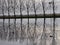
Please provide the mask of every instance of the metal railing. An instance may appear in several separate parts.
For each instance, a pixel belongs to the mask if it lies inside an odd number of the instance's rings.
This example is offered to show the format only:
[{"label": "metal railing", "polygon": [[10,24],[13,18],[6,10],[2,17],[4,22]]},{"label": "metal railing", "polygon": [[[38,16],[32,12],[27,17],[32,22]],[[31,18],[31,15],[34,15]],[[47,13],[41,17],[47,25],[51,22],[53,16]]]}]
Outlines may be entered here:
[{"label": "metal railing", "polygon": [[[1,16],[0,16],[0,19],[3,19],[3,29],[2,30],[1,38],[2,40],[5,39],[5,40],[10,40],[11,37],[12,37],[12,40],[16,40],[17,41],[19,38],[20,40],[27,39],[27,45],[30,45],[28,44],[28,41],[31,38],[33,40],[33,45],[38,45],[36,44],[35,39],[36,39],[37,35],[36,36],[37,20],[38,18],[43,18],[45,20],[43,21],[43,32],[42,31],[41,42],[40,45],[46,45],[46,29],[45,26],[46,26],[46,21],[45,21],[47,18],[53,18],[53,33],[52,36],[49,37],[52,37],[53,39],[52,39],[52,45],[55,45],[55,20],[56,18],[60,18],[60,14],[57,14],[55,13],[55,3],[54,3],[54,0],[52,0],[52,2],[49,2],[50,4],[52,4],[52,9],[53,11],[52,12],[53,12],[53,14],[51,13],[50,14],[47,14],[45,13],[46,10],[45,10],[45,2],[44,1],[42,1],[40,3],[38,2],[40,5],[42,4],[42,7],[43,9],[42,10],[43,10],[43,14],[37,14],[37,10],[38,8],[36,7],[36,3],[35,0],[25,0],[25,4],[23,4],[24,3],[24,0],[0,0],[1,4],[0,4],[0,7],[2,11],[2,13],[0,14]],[[34,30],[33,30],[33,34],[30,36],[30,34],[29,34],[30,32],[29,32],[30,31],[30,28],[29,25],[30,23],[29,20],[30,18],[34,18],[35,19],[35,23],[34,23]],[[27,31],[26,31],[26,34],[25,33],[23,28],[24,25],[22,24],[23,23],[22,20],[26,18],[28,20],[28,23],[27,23],[27,29],[26,29]],[[21,23],[20,23],[20,30],[18,29],[19,31],[17,32],[17,28],[16,28],[16,19],[20,19],[20,21]],[[14,29],[12,31],[10,31],[11,30],[11,25],[10,25],[10,22],[11,22],[10,19],[14,19],[14,25],[13,26],[15,26],[13,27]],[[8,19],[8,29],[7,32],[5,32],[6,30],[5,30],[5,20]],[[32,9],[33,10],[34,14],[29,14],[30,12],[29,12],[30,11],[30,8],[34,8]],[[27,14],[23,14],[23,10],[27,9],[26,10],[25,13],[27,13]],[[17,15],[16,12],[20,12]],[[21,32],[19,34],[17,34],[19,31]],[[32,7],[29,5],[30,4],[32,5]],[[5,33],[6,33],[6,37],[5,37]],[[16,11],[16,9],[18,10]],[[10,13],[12,13],[11,15]],[[30,3],[30,2],[32,2]],[[40,4],[40,3],[42,3]],[[10,37],[10,36],[12,36]],[[7,12],[7,13],[6,12]],[[6,14],[5,14],[6,13]],[[25,35],[26,35],[26,36]],[[25,37],[24,36],[25,36]]]}]

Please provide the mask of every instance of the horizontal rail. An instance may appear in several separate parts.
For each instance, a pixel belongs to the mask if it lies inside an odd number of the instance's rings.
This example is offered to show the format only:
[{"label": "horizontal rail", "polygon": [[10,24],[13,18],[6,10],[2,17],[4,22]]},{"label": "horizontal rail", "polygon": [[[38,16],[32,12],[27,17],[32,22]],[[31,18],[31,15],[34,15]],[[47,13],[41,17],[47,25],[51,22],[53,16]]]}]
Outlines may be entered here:
[{"label": "horizontal rail", "polygon": [[12,15],[8,16],[4,15],[6,16],[0,16],[0,19],[15,19],[26,18],[55,18],[53,17],[58,18],[60,18],[60,14],[55,14],[55,16],[52,14],[45,14],[45,16],[42,14],[37,14],[37,16],[34,15],[36,14],[30,14],[32,15],[27,16],[29,15],[21,15],[23,16],[19,15],[15,15],[14,17],[14,15],[10,16]]}]

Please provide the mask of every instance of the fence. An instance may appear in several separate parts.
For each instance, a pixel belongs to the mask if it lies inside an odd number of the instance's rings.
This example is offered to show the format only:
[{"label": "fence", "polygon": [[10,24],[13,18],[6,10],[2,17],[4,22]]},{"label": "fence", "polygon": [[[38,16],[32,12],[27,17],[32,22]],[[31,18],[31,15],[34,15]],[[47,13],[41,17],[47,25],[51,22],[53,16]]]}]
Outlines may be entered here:
[{"label": "fence", "polygon": [[[33,45],[47,45],[47,41],[48,43],[47,39],[47,35],[46,31],[47,33],[46,28],[46,19],[50,19],[49,18],[53,20],[53,23],[51,27],[52,30],[50,30],[52,35],[51,36],[49,32],[49,38],[53,39],[51,40],[52,42],[48,45],[56,45],[56,40],[55,37],[56,39],[55,33],[56,32],[55,29],[56,24],[55,26],[55,20],[56,18],[60,18],[60,14],[58,13],[59,14],[55,13],[55,7],[56,9],[55,4],[54,0],[53,0],[50,2],[48,2],[49,5],[48,6],[50,5],[50,9],[49,6],[48,8],[44,7],[47,5],[45,5],[45,1],[42,1],[42,0],[39,2],[40,1],[30,0],[0,0],[0,20],[1,20],[4,22],[0,24],[2,24],[2,25],[0,29],[0,38],[1,40],[5,40],[12,41],[10,40],[18,41],[16,40],[24,41],[26,38],[27,42],[27,45],[29,45],[29,41],[33,40],[31,41],[33,41]],[[37,26],[37,19],[43,19],[43,24],[42,28],[43,26],[42,32],[39,32],[41,29],[38,28],[41,28],[38,26],[42,26],[38,24]],[[34,24],[30,24],[30,19],[35,19]],[[27,25],[23,24],[23,19],[27,19]],[[52,10],[53,11],[49,13],[49,11],[47,15],[46,11],[48,9]],[[20,20],[19,22],[20,22],[17,26],[16,21],[17,19],[21,19]],[[9,20],[14,19],[14,23],[12,24],[10,24],[11,21]],[[8,23],[6,25],[5,20],[8,19]],[[42,7],[41,8],[41,9],[38,8]],[[37,32],[38,29],[40,30],[38,31]],[[32,30],[31,28],[32,26]],[[19,25],[21,26],[18,26]]]}]

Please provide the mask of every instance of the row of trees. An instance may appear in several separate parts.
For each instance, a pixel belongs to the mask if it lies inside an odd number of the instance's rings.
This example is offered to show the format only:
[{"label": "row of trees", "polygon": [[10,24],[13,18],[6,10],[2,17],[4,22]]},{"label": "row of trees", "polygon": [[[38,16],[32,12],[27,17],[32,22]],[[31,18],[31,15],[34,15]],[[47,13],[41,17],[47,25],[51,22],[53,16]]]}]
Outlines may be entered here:
[{"label": "row of trees", "polygon": [[[4,40],[5,39],[5,40],[8,40],[11,41],[11,40],[21,40],[24,41],[25,39],[29,39],[30,41],[37,41],[38,44],[38,41],[41,41],[41,36],[43,37],[42,34],[43,33],[43,28],[41,24],[38,25],[36,25],[36,30],[34,30],[34,24],[31,23],[31,24],[29,24],[29,31],[27,26],[27,24],[25,25],[25,24],[22,24],[22,30],[21,30],[21,25],[17,24],[15,28],[14,24],[10,24],[10,27],[8,25],[5,24],[5,27],[4,28],[5,28],[5,30],[3,30],[3,26],[0,25],[0,39]],[[47,23],[47,26],[46,29],[50,27]],[[51,33],[48,33],[47,36]],[[48,32],[53,30],[50,30]],[[36,33],[33,32],[36,31]],[[8,33],[8,31],[10,32]],[[16,36],[14,37],[14,35]],[[9,38],[7,39],[7,37]],[[34,34],[35,34],[35,37]],[[16,28],[16,30],[15,29]],[[8,35],[10,35],[8,36]],[[47,32],[47,31],[46,31]],[[35,42],[36,43],[36,42]]]},{"label": "row of trees", "polygon": [[[0,39],[3,39],[4,40],[5,39],[5,40],[17,40],[19,39],[22,38],[22,40],[23,40],[27,38],[27,36],[32,39],[33,38],[33,34],[34,34],[34,24],[33,24],[29,26],[29,31],[27,25],[22,24],[22,30],[21,30],[21,25],[19,26],[19,24],[16,25],[16,27],[14,26],[14,24],[10,24],[10,27],[7,24],[4,25],[4,27],[2,26],[2,24],[0,24]],[[41,27],[37,26],[37,29]],[[15,28],[17,29],[15,30]],[[8,33],[8,31],[10,32]],[[27,34],[28,31],[28,34]],[[14,37],[15,34],[15,37]],[[8,37],[8,39],[7,38]],[[3,28],[4,28],[4,29]],[[9,36],[8,35],[9,35]]]},{"label": "row of trees", "polygon": [[[9,12],[14,12],[14,8],[16,13],[17,12],[21,10],[23,12],[24,10],[25,12],[28,6],[29,10],[30,11],[37,10],[35,11],[40,10],[41,12],[42,8],[42,2],[41,1],[39,2],[35,2],[35,0],[0,0],[0,10],[4,9],[5,12],[9,10]],[[46,2],[48,3],[44,2],[45,8],[45,10],[49,10],[52,9],[53,5],[52,7],[52,2]],[[35,4],[35,8],[34,10],[34,6]],[[20,7],[21,5],[21,9]]]}]

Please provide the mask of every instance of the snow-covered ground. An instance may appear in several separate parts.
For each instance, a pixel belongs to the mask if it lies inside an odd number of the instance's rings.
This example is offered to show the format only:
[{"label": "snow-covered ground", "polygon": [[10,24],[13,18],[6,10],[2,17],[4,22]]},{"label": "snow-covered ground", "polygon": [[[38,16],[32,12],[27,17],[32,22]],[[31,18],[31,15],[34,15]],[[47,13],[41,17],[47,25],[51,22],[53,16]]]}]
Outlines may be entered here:
[{"label": "snow-covered ground", "polygon": [[21,45],[17,42],[11,42],[13,41],[9,42],[5,40],[6,41],[0,40],[0,45]]}]

